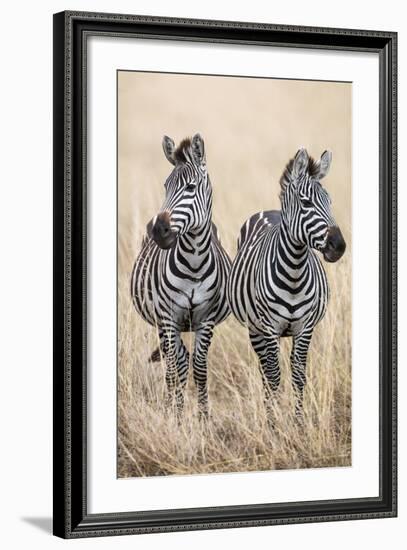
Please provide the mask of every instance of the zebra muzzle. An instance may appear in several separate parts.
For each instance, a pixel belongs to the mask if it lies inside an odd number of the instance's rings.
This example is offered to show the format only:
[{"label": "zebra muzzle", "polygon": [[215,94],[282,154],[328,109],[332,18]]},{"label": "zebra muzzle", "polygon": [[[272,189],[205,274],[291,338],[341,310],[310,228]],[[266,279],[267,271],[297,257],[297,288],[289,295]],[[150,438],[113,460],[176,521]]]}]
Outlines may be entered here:
[{"label": "zebra muzzle", "polygon": [[346,243],[340,230],[338,226],[333,226],[328,229],[328,234],[325,247],[321,252],[322,252],[325,260],[332,263],[338,261],[343,255],[345,251],[346,247]]},{"label": "zebra muzzle", "polygon": [[147,233],[149,237],[153,239],[160,248],[164,249],[168,249],[174,246],[176,242],[177,238],[177,234],[171,229],[170,220],[171,222],[170,214],[166,211],[159,214],[148,223],[147,228]]}]

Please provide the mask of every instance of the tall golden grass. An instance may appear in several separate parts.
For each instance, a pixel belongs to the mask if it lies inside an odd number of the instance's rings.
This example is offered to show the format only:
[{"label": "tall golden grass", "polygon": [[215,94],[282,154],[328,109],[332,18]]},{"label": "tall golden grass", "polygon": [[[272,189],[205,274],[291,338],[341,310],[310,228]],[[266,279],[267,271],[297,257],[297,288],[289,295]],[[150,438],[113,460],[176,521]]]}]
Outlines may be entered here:
[{"label": "tall golden grass", "polygon": [[[289,363],[290,339],[282,339],[281,351],[282,383],[279,398],[273,405],[274,427],[270,429],[263,403],[263,388],[256,357],[249,343],[246,329],[231,317],[216,328],[209,356],[208,380],[210,404],[210,419],[205,425],[199,421],[195,388],[191,376],[187,386],[185,409],[181,422],[165,408],[165,363],[148,363],[149,356],[158,344],[157,331],[145,323],[135,312],[129,293],[130,266],[135,257],[124,258],[120,247],[121,266],[124,262],[129,268],[119,270],[119,296],[118,358],[119,364],[118,467],[119,477],[260,470],[283,468],[301,468],[351,465],[351,347],[350,254],[346,255],[337,265],[327,266],[332,295],[326,316],[315,330],[309,354],[307,370],[308,376],[304,402],[304,424],[299,426],[295,418]],[[185,334],[185,340],[190,346],[193,340],[190,334]]]},{"label": "tall golden grass", "polygon": [[[278,82],[279,99],[298,93],[297,102],[316,102],[305,114],[320,131],[293,137],[282,142],[278,136],[268,135],[267,124],[251,126],[248,140],[247,120],[237,120],[235,104],[243,103],[248,91],[256,96],[254,88],[234,87],[232,96],[220,93],[218,83],[211,92],[212,79],[204,90],[206,104],[216,105],[215,114],[209,109],[202,113],[195,109],[192,130],[191,120],[182,117],[170,100],[176,101],[186,82],[189,95],[196,100],[202,86],[167,75],[165,98],[158,92],[157,79],[161,76],[125,73],[119,83],[119,205],[118,258],[118,476],[122,477],[344,466],[351,465],[351,269],[350,192],[350,92],[327,83],[330,101],[320,101],[325,94],[313,83],[307,100],[308,83]],[[333,209],[348,245],[345,255],[337,264],[325,265],[331,289],[331,298],[326,316],[315,330],[308,358],[303,425],[299,425],[295,418],[289,359],[291,339],[281,339],[282,385],[273,407],[273,429],[269,424],[263,402],[263,387],[257,359],[250,345],[246,329],[231,316],[216,328],[209,354],[208,369],[210,416],[206,423],[199,422],[196,391],[191,375],[187,385],[184,415],[180,421],[165,408],[165,365],[161,363],[150,364],[147,360],[158,343],[157,332],[139,317],[132,304],[129,290],[131,270],[140,246],[146,223],[158,210],[164,198],[163,182],[171,167],[162,156],[160,141],[164,132],[179,140],[199,129],[206,140],[208,168],[214,186],[214,217],[224,246],[233,259],[239,228],[248,216],[262,209],[278,208],[278,178],[288,160],[296,151],[296,145],[306,144],[311,154],[318,155],[326,148],[332,148],[334,155],[333,169],[326,181],[333,200]],[[333,129],[322,121],[336,116],[337,125]],[[254,82],[261,101],[265,90],[259,81]],[[276,109],[275,104],[262,103],[262,109],[267,119],[267,108]],[[243,113],[259,107],[255,97]],[[183,338],[190,347],[193,342],[193,335],[188,334]],[[229,151],[231,162],[224,161]],[[290,136],[295,134],[295,128],[290,128]],[[226,89],[232,84],[225,80]]]}]

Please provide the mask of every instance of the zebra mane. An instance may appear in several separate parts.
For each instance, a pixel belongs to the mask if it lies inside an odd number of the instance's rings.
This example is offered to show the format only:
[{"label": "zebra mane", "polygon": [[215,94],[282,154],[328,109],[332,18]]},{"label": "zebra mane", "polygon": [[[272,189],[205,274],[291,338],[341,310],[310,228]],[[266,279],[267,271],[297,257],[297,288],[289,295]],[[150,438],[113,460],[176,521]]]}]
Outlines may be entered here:
[{"label": "zebra mane", "polygon": [[[295,158],[292,158],[287,164],[281,177],[279,181],[280,185],[280,200],[282,200],[284,196],[286,190],[288,186],[291,182],[293,178],[292,179],[292,174],[294,162]],[[307,171],[309,176],[314,176],[318,173],[319,169],[319,161],[316,161],[313,157],[309,156],[309,159]]]},{"label": "zebra mane", "polygon": [[183,139],[175,150],[173,154],[173,156],[176,162],[186,162],[190,159],[188,152],[190,150],[191,146],[191,137],[187,137]]}]

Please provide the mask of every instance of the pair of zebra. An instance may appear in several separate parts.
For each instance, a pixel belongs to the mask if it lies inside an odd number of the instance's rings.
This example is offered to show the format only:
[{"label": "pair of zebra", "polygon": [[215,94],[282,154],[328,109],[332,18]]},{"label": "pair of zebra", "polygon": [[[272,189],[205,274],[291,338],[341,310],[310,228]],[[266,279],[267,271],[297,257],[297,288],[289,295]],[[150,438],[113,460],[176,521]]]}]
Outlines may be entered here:
[{"label": "pair of zebra", "polygon": [[314,327],[325,315],[329,294],[327,278],[320,260],[314,250],[320,251],[327,262],[336,262],[344,253],[346,244],[331,212],[331,199],[319,181],[329,172],[332,155],[326,150],[318,161],[314,161],[303,147],[288,163],[280,180],[281,211],[265,211],[252,215],[241,228],[236,258],[232,263],[220,242],[216,227],[212,221],[212,188],[206,165],[204,141],[197,133],[192,139],[184,139],[177,148],[173,140],[165,135],[162,142],[164,153],[173,168],[165,183],[165,200],[160,212],[147,224],[147,236],[143,239],[141,251],[135,262],[131,279],[131,295],[136,309],[145,321],[158,328],[160,347],[150,356],[153,362],[163,355],[166,363],[166,379],[169,402],[182,411],[190,360],[188,351],[181,338],[181,332],[189,331],[196,332],[192,361],[193,375],[197,387],[200,412],[206,416],[208,412],[207,358],[214,327],[226,319],[231,311],[239,321],[247,326],[251,343],[259,359],[267,403],[280,384],[279,347],[280,337],[292,336],[293,340],[291,356],[292,380],[296,395],[296,414],[301,417],[304,387],[306,380],[306,359]]}]

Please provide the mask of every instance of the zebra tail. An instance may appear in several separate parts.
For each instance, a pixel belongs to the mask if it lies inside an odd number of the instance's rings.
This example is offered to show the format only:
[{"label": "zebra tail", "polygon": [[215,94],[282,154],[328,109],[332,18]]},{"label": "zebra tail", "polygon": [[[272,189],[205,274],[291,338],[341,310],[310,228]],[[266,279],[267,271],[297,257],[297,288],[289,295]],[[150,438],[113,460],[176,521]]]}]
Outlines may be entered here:
[{"label": "zebra tail", "polygon": [[160,362],[161,360],[161,350],[159,345],[152,353],[148,361],[149,363],[153,363]]}]

